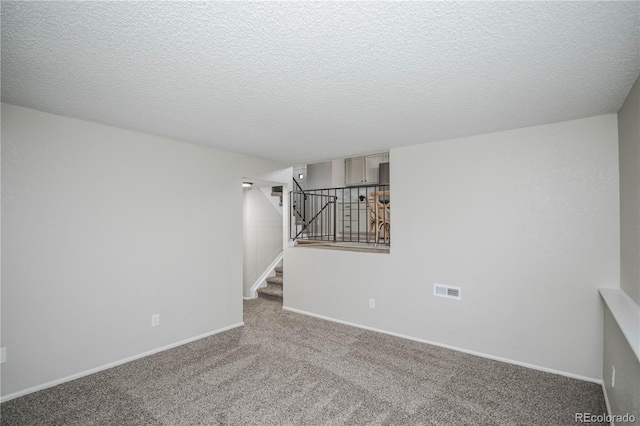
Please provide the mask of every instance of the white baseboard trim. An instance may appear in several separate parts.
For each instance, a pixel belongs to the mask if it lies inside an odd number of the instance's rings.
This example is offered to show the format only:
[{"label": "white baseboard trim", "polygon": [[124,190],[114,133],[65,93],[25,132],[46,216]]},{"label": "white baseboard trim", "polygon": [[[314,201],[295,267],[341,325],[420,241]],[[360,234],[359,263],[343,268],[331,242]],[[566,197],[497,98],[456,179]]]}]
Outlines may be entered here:
[{"label": "white baseboard trim", "polygon": [[251,300],[254,298],[248,297],[244,297],[243,295],[243,300]]},{"label": "white baseboard trim", "polygon": [[507,363],[545,372],[559,375],[598,384],[602,384],[602,380],[562,371],[539,366],[523,362],[492,355],[445,344],[431,341],[384,330],[345,321],[312,313],[297,309],[283,306],[284,310],[325,320],[384,334],[390,335],[417,342],[424,343],[473,355],[493,360]]},{"label": "white baseboard trim", "polygon": [[[609,401],[604,380],[602,382],[602,387],[605,401],[607,413],[608,415],[612,415],[611,407]],[[614,422],[612,419],[610,423],[611,426],[615,426]]]},{"label": "white baseboard trim", "polygon": [[257,280],[252,286],[250,290],[250,295],[249,299],[254,299],[258,297],[257,293],[257,289],[263,287],[267,285],[266,280],[274,271],[276,267],[282,261],[284,252],[280,252],[269,266]]},{"label": "white baseboard trim", "polygon": [[241,322],[190,338],[154,349],[113,362],[61,378],[0,397],[0,403],[35,392],[77,379],[139,359],[151,355],[189,343],[239,327],[244,326],[244,322]]}]

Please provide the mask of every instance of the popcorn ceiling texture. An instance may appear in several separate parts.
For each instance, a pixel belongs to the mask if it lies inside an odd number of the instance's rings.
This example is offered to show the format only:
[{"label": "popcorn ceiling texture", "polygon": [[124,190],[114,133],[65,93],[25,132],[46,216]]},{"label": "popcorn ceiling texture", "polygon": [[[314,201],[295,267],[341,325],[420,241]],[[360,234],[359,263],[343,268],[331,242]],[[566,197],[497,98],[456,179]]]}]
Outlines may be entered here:
[{"label": "popcorn ceiling texture", "polygon": [[640,70],[639,2],[461,2],[345,2],[265,3],[225,2],[2,2],[2,101],[26,107],[260,157],[276,159],[290,165],[444,139],[617,112]]}]

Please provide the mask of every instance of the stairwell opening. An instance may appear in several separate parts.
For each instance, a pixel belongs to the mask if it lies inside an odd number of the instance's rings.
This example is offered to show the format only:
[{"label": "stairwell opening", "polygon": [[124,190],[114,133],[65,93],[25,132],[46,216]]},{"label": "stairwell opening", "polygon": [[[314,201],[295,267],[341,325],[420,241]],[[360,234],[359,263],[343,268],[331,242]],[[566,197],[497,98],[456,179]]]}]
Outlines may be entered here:
[{"label": "stairwell opening", "polygon": [[284,239],[282,185],[275,182],[269,182],[244,179],[253,182],[253,186],[243,189],[243,299],[249,299],[260,297],[273,299],[283,302],[283,283],[282,254]]}]

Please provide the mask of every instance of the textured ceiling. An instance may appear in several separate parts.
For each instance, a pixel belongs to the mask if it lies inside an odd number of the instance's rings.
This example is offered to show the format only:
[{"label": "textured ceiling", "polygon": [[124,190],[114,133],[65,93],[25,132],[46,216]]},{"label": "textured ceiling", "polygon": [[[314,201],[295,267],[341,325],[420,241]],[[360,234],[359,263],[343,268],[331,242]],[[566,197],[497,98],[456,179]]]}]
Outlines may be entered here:
[{"label": "textured ceiling", "polygon": [[640,70],[639,2],[336,2],[1,2],[2,61],[2,101],[54,113],[280,161],[290,165],[371,152],[393,147],[617,112]]}]

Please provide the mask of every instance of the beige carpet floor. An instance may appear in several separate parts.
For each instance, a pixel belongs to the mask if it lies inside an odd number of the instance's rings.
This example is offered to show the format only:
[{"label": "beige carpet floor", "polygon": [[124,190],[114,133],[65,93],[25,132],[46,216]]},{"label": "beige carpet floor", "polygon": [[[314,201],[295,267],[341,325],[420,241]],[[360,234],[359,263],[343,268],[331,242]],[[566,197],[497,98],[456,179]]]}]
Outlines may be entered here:
[{"label": "beige carpet floor", "polygon": [[3,403],[0,407],[1,425],[392,425],[572,425],[575,412],[604,413],[605,407],[601,386],[594,384],[485,359],[449,350],[283,311],[277,302],[257,299],[245,302],[245,326],[64,384]]}]

